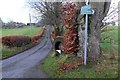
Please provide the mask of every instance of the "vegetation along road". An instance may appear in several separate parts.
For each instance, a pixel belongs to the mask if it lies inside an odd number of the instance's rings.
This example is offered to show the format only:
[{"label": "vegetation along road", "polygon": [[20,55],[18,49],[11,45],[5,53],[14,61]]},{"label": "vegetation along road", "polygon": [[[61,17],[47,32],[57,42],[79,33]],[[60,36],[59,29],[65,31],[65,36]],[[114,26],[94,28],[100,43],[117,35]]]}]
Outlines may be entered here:
[{"label": "vegetation along road", "polygon": [[[43,72],[37,68],[37,65],[41,65],[40,64],[42,61],[48,54],[52,47],[52,44],[50,38],[50,30],[48,29],[46,29],[45,37],[42,40],[40,44],[26,51],[12,57],[4,60],[2,62],[2,77],[5,78],[44,78],[48,76]],[[46,39],[47,38],[49,39]]]}]

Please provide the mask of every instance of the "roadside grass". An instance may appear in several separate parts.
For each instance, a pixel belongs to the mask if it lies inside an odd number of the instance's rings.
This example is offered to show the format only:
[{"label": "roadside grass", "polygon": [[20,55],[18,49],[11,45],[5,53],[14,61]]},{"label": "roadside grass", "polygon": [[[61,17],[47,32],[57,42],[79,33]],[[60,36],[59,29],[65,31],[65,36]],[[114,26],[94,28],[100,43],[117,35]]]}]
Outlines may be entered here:
[{"label": "roadside grass", "polygon": [[[12,47],[12,48],[5,46],[3,47],[2,45],[2,57],[0,59],[6,59],[20,53],[31,48],[35,46],[35,45],[30,44],[22,47]],[[40,39],[39,42],[41,41]]]},{"label": "roadside grass", "polygon": [[[42,31],[42,28],[34,27],[33,26],[30,33],[30,28],[28,27],[23,27],[25,28],[21,28],[9,29],[2,29],[2,33],[1,37],[4,36],[16,35],[20,35],[31,36],[37,34],[37,33]],[[0,56],[0,59],[5,59],[20,53],[21,52],[22,52],[33,47],[34,46],[36,45],[28,44],[30,45],[28,45],[21,47],[12,47],[12,48],[5,46],[0,46],[1,50],[2,50],[0,54],[1,55],[3,56]],[[40,38],[39,42],[39,44],[41,40]]]},{"label": "roadside grass", "polygon": [[[120,56],[120,55],[117,54],[120,53],[119,49],[118,48],[118,41],[119,43],[118,36],[118,27],[113,27],[114,29],[113,30],[101,33],[101,44],[102,54],[101,61],[98,63],[94,65],[90,63],[87,64],[87,66],[85,66],[82,64],[77,68],[73,69],[69,71],[61,71],[59,70],[61,63],[69,62],[73,62],[77,60],[77,61],[81,59],[77,57],[69,58],[64,54],[63,54],[58,57],[53,56],[54,52],[53,52],[47,57],[43,63],[42,67],[43,71],[45,71],[48,75],[49,77],[54,78],[117,78],[118,76],[118,59],[120,59],[120,57],[117,56]],[[109,37],[104,40],[103,38],[107,37],[105,36],[111,36]],[[111,57],[114,56],[114,57],[112,60]],[[108,28],[112,28],[112,27],[108,27]],[[112,39],[111,41],[109,40]]]},{"label": "roadside grass", "polygon": [[30,36],[34,35],[39,32],[41,31],[40,27],[31,26],[30,28],[30,26],[26,26],[26,27],[21,28],[7,29],[0,29],[2,33],[2,35],[0,37],[4,36],[17,35],[21,35]]}]

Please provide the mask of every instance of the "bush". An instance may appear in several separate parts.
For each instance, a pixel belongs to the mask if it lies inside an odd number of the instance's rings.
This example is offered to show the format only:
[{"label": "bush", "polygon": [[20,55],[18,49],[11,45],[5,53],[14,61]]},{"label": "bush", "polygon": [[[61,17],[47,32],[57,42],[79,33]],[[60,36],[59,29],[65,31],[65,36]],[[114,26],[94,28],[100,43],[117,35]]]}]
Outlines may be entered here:
[{"label": "bush", "polygon": [[31,37],[32,39],[32,41],[36,41],[40,39],[39,38],[43,35],[40,34],[36,34],[38,35],[35,35]]},{"label": "bush", "polygon": [[63,51],[64,53],[77,55],[77,53],[79,50],[79,42],[78,29],[78,25],[76,24],[78,24],[76,20],[77,15],[78,11],[79,11],[77,6],[75,4],[71,3],[67,3],[63,5],[61,9],[63,13],[63,16],[62,21],[64,22],[62,22],[66,29],[64,36],[63,45]]},{"label": "bush", "polygon": [[6,46],[13,47],[21,47],[29,44],[33,44],[33,45],[37,43],[37,42],[40,38],[41,37],[42,37],[45,31],[45,29],[43,29],[42,33],[37,34],[31,37],[29,36],[6,36],[2,37],[2,44]]},{"label": "bush", "polygon": [[45,31],[45,29],[43,29],[42,33],[37,34],[31,37],[32,38],[32,42],[36,41],[40,39],[40,37],[42,37]]},{"label": "bush", "polygon": [[21,47],[31,43],[31,37],[27,36],[4,36],[6,37],[2,37],[2,44],[6,46],[13,47]]},{"label": "bush", "polygon": [[2,28],[7,29],[20,28],[25,27],[23,26],[27,26],[23,23],[15,22],[13,21],[11,21],[7,23],[3,23],[3,24]]}]

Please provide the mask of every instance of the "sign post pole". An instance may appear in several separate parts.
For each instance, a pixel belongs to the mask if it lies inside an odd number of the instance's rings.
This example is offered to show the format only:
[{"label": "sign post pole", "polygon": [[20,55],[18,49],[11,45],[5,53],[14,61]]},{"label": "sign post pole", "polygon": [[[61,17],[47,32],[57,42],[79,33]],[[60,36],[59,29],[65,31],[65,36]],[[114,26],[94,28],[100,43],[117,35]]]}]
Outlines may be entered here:
[{"label": "sign post pole", "polygon": [[85,32],[85,38],[84,42],[85,40],[84,44],[85,42],[84,49],[84,65],[86,65],[86,61],[87,53],[87,36],[88,24],[88,14],[86,14],[86,19]]},{"label": "sign post pole", "polygon": [[87,37],[88,33],[88,15],[90,14],[94,14],[94,10],[92,10],[90,5],[88,4],[88,0],[85,0],[86,4],[86,5],[81,8],[81,14],[82,14],[86,15],[85,22],[86,20],[85,25],[85,29],[84,40],[85,38],[84,43],[84,65],[86,65],[87,57],[87,43],[88,35]]},{"label": "sign post pole", "polygon": [[[84,44],[85,42],[84,49],[84,65],[86,65],[86,62],[87,58],[86,60],[87,56],[87,34],[88,30],[87,32],[88,28],[88,14],[86,14],[86,18],[85,29],[85,38],[84,42],[85,40]],[[86,0],[86,5],[88,5],[88,0]]]}]

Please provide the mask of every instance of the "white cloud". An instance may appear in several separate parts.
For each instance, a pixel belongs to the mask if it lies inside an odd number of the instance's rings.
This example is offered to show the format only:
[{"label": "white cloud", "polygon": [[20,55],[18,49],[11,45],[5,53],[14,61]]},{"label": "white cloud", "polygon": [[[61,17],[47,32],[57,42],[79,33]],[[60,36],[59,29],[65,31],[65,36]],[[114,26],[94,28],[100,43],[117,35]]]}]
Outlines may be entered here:
[{"label": "white cloud", "polygon": [[2,19],[2,20],[6,22],[10,20],[10,19],[14,21],[23,22],[27,23],[29,21],[28,10],[26,6],[25,7],[25,3],[26,5],[25,0],[1,0],[0,3],[0,16]]}]

